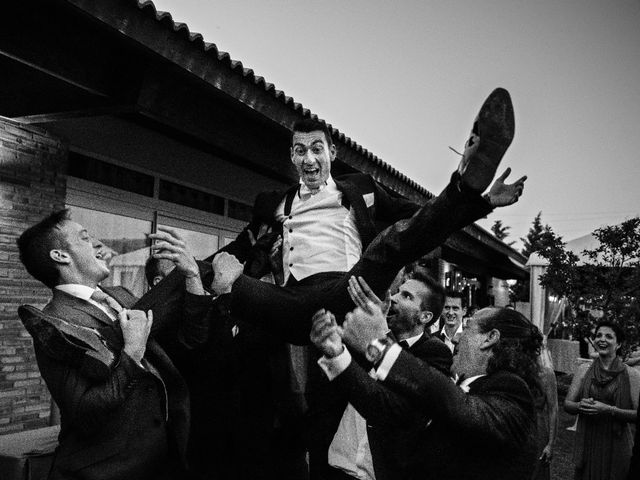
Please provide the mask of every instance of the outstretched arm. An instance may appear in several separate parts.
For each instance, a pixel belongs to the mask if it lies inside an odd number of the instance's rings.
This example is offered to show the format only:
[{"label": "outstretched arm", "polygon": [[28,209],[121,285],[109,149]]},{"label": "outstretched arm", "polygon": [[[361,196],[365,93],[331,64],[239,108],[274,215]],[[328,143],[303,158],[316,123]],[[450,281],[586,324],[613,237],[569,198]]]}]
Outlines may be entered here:
[{"label": "outstretched arm", "polygon": [[[179,343],[188,348],[193,348],[206,342],[208,334],[208,327],[207,314],[211,305],[211,298],[203,288],[199,267],[187,243],[177,231],[171,227],[159,226],[157,233],[150,234],[149,238],[157,242],[152,246],[152,254],[154,258],[168,260],[174,264],[175,270],[184,280],[184,288],[185,296],[177,331]],[[153,331],[161,330],[165,325],[161,325]],[[163,310],[162,305],[159,305],[157,310]]]},{"label": "outstretched arm", "polygon": [[522,195],[525,181],[527,180],[527,176],[523,176],[511,184],[506,184],[505,181],[511,172],[511,168],[509,166],[502,175],[495,180],[485,198],[490,204],[494,208],[507,206],[517,202],[520,196]]}]

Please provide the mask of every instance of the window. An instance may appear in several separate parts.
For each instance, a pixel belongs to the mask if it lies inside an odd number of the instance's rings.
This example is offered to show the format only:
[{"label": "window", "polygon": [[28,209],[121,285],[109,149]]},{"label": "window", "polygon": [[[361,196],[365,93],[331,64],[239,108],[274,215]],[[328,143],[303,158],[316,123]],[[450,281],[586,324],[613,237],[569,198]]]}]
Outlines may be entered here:
[{"label": "window", "polygon": [[144,272],[144,267],[150,253],[150,244],[147,236],[152,230],[152,222],[120,215],[92,210],[80,207],[72,207],[72,219],[84,226],[95,239],[100,241],[108,253],[106,259],[111,273],[109,277],[101,283],[107,286],[124,286],[137,296],[142,296],[147,290]]}]

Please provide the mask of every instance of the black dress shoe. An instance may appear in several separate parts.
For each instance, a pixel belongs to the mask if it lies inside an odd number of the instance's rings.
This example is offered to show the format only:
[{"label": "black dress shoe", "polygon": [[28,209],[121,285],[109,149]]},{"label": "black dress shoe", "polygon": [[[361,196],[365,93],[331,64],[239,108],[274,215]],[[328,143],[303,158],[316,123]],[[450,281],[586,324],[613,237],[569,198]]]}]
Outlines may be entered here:
[{"label": "black dress shoe", "polygon": [[463,183],[471,190],[481,193],[490,185],[495,175],[498,165],[514,137],[515,123],[512,103],[508,91],[502,88],[497,88],[489,96],[483,104],[475,120],[461,160],[458,169]]}]

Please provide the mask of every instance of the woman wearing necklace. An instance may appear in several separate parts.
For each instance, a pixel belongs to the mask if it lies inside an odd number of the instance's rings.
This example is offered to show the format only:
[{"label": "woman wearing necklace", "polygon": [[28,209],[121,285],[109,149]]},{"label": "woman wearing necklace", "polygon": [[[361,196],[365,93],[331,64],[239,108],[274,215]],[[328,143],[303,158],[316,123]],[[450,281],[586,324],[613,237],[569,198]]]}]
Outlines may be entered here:
[{"label": "woman wearing necklace", "polygon": [[597,324],[594,344],[598,354],[591,365],[580,366],[575,374],[564,404],[565,411],[572,414],[579,414],[575,440],[574,459],[576,471],[575,480],[625,480],[627,475],[633,442],[629,424],[636,421],[638,396],[640,389],[640,373],[624,364],[618,353],[624,340],[624,333],[617,324],[604,320]]}]

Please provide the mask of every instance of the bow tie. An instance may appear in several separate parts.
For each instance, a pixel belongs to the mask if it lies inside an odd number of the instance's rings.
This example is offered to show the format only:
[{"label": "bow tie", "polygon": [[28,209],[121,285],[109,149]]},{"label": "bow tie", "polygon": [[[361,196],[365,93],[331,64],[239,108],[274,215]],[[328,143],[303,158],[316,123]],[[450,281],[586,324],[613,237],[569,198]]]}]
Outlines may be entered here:
[{"label": "bow tie", "polygon": [[321,185],[318,189],[312,190],[307,187],[303,182],[300,186],[299,191],[299,196],[302,201],[306,200],[312,196],[316,195],[318,193],[326,187],[326,181],[325,183]]}]

